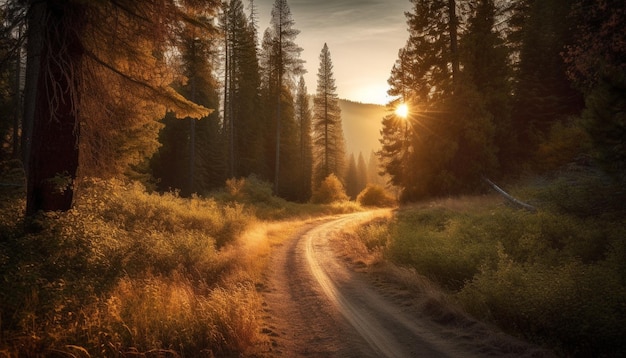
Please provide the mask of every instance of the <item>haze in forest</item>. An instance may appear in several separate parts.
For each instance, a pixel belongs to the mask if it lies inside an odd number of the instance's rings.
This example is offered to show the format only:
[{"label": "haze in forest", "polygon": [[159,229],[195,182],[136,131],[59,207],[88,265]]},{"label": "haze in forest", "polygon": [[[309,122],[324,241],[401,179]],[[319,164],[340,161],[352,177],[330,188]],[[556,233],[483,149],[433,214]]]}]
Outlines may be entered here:
[{"label": "haze in forest", "polygon": [[339,100],[339,104],[342,114],[343,129],[346,142],[346,152],[348,155],[353,154],[358,157],[361,152],[366,159],[370,155],[372,151],[378,151],[380,148],[380,131],[382,127],[381,120],[387,112],[386,107],[381,105],[361,103],[347,100]]}]

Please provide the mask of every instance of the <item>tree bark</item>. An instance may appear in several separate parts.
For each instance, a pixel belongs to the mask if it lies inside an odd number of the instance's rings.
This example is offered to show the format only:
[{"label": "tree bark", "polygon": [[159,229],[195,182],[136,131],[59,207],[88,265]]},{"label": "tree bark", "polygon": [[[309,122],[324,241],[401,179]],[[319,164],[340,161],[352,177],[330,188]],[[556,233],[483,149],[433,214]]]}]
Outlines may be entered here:
[{"label": "tree bark", "polygon": [[458,19],[456,13],[456,0],[448,0],[449,14],[449,24],[450,40],[451,60],[452,64],[453,84],[458,80],[458,74],[460,71],[459,59],[458,42]]},{"label": "tree bark", "polygon": [[[14,100],[14,115],[12,141],[12,159],[19,159],[20,154],[19,152],[20,148],[19,141],[19,130],[20,126],[22,109],[21,94],[21,80],[22,46],[21,44],[16,48],[15,61],[15,67]],[[22,33],[22,25],[18,25],[18,41],[21,41]]]},{"label": "tree bark", "polygon": [[281,102],[283,79],[283,46],[282,11],[279,13],[278,42],[278,90],[277,101],[276,138],[275,161],[274,186],[274,192],[277,196],[279,193],[280,164],[280,151],[281,145],[280,141],[281,137]]},{"label": "tree bark", "polygon": [[35,104],[37,92],[37,85],[39,77],[39,72],[41,64],[41,56],[44,32],[43,27],[43,22],[46,5],[43,1],[30,0],[30,7],[28,13],[27,40],[27,58],[25,78],[24,96],[21,141],[21,156],[24,167],[26,177],[28,177],[29,169],[29,161],[31,149],[32,137],[32,131],[34,119]]},{"label": "tree bark", "polygon": [[42,33],[33,33],[28,36],[42,36],[43,41],[39,73],[36,91],[32,133],[32,144],[28,161],[27,204],[26,215],[31,216],[40,211],[66,211],[71,209],[73,197],[73,187],[78,165],[78,112],[80,67],[84,52],[80,39],[80,34],[84,24],[84,5],[58,0],[46,1],[43,11],[43,20]]}]

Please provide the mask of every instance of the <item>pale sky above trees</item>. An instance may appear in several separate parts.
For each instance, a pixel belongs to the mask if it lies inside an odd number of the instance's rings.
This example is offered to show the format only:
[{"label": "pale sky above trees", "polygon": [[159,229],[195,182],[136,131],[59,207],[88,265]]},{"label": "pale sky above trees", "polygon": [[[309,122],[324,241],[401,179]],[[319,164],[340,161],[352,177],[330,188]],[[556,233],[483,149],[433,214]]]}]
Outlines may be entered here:
[{"label": "pale sky above trees", "polygon": [[[340,98],[366,103],[386,104],[389,72],[397,58],[398,50],[403,47],[408,37],[405,12],[411,9],[410,0],[287,0],[295,23],[294,28],[301,31],[296,41],[304,50],[300,57],[306,61],[305,66],[308,72],[304,77],[308,85],[315,84],[320,52],[325,42],[332,49],[335,78],[337,83],[337,91]],[[258,25],[261,33],[268,27],[273,0],[254,0],[259,20]]]}]

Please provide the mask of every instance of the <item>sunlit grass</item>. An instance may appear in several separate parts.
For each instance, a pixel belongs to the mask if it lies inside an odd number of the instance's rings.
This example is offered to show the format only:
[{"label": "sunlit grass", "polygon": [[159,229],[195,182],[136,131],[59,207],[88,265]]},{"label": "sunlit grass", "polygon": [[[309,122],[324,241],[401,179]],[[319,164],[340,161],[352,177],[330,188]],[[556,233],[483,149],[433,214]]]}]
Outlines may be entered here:
[{"label": "sunlit grass", "polygon": [[[358,204],[349,202],[321,205],[289,203],[272,195],[268,185],[253,178],[231,182],[225,191],[208,198],[181,198],[176,193],[150,194],[141,185],[113,180],[84,180],[79,187],[74,209],[66,213],[52,213],[40,216],[28,224],[28,232],[23,225],[24,195],[23,190],[2,191],[0,206],[0,354],[23,356],[123,357],[128,356],[200,357],[253,355],[268,344],[260,331],[262,307],[257,287],[268,268],[272,246],[281,242],[310,217],[362,210]],[[274,224],[260,219],[281,220]]]},{"label": "sunlit grass", "polygon": [[[29,225],[33,233],[24,233],[17,215],[1,217],[13,219],[2,221],[0,248],[0,275],[4,280],[0,294],[0,350],[27,356],[58,354],[82,356],[122,356],[133,353],[160,352],[166,355],[207,356],[214,354],[240,354],[262,341],[258,330],[260,303],[249,274],[238,273],[247,268],[238,252],[244,246],[237,243],[243,233],[258,222],[252,211],[237,203],[219,203],[212,199],[183,199],[174,194],[147,194],[142,186],[114,181],[93,180],[82,184],[74,209],[66,213],[54,213],[41,216]],[[13,205],[3,205],[2,212],[23,212],[23,200],[16,194]]]}]

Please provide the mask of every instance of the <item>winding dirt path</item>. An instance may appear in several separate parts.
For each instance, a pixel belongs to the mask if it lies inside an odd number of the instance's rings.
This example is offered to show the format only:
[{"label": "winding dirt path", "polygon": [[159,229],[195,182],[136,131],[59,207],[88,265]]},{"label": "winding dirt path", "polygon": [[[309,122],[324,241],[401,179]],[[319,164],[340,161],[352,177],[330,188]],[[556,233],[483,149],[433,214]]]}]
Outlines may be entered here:
[{"label": "winding dirt path", "polygon": [[478,342],[470,332],[459,332],[457,327],[450,330],[423,317],[410,305],[383,293],[366,274],[356,271],[331,249],[331,240],[346,226],[370,220],[376,216],[386,215],[385,211],[378,211],[333,217],[307,224],[288,240],[274,247],[272,251],[270,268],[262,291],[266,313],[264,333],[270,337],[271,346],[268,355],[276,357],[459,357],[536,355],[518,347],[511,348],[509,340],[487,343],[495,347],[485,347],[485,342]]}]

